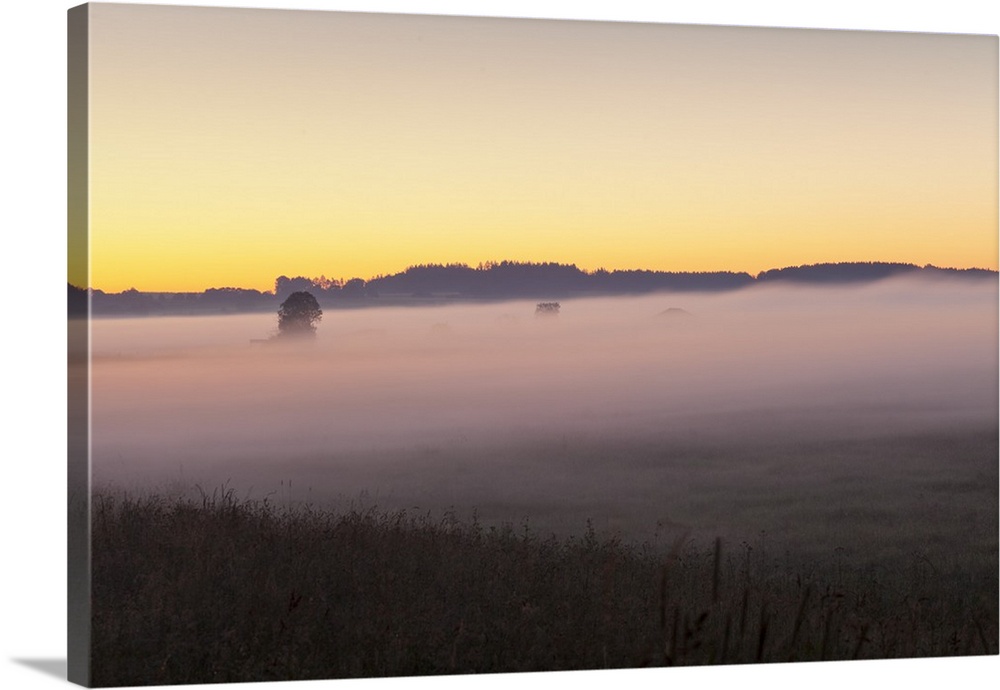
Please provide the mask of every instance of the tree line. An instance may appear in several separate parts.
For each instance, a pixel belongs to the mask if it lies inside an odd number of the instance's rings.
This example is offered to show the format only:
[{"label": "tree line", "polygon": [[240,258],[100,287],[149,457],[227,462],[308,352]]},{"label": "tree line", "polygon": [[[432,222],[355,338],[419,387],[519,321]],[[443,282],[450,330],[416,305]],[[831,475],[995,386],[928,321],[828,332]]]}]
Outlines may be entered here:
[{"label": "tree line", "polygon": [[[670,272],[646,270],[604,270],[586,271],[573,264],[504,261],[483,263],[474,267],[461,263],[413,265],[401,272],[369,279],[353,278],[348,280],[282,275],[276,278],[272,292],[232,287],[211,288],[199,293],[151,293],[130,289],[119,293],[89,292],[94,315],[133,314],[233,313],[272,310],[294,293],[306,291],[314,295],[320,305],[330,307],[375,304],[414,304],[434,300],[564,299],[568,297],[639,294],[662,291],[682,292],[687,291],[712,292],[734,290],[765,282],[782,281],[813,284],[836,284],[869,282],[902,275],[980,279],[996,278],[998,272],[984,269],[959,269],[886,262],[825,263],[774,269],[752,275],[745,272]],[[84,289],[69,285],[69,315],[86,314],[87,294]]]}]

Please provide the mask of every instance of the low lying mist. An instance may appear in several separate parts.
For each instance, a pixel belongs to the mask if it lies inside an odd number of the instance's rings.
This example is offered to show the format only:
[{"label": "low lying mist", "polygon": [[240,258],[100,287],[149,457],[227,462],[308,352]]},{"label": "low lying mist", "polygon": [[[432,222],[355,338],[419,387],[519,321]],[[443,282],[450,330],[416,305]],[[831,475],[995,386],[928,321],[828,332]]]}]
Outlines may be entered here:
[{"label": "low lying mist", "polygon": [[891,515],[919,509],[917,481],[941,476],[989,482],[973,508],[995,518],[998,387],[998,294],[995,280],[974,283],[926,280],[891,280],[862,287],[756,287],[724,294],[677,294],[561,300],[558,316],[535,316],[535,301],[326,311],[313,342],[292,345],[255,342],[275,332],[276,316],[265,314],[94,320],[93,325],[93,476],[95,485],[141,488],[230,486],[241,496],[321,503],[364,499],[383,506],[441,510],[453,506],[499,520],[531,519],[540,531],[580,531],[589,516],[600,526],[641,537],[666,526],[717,533],[739,529],[797,530],[788,524],[804,519],[815,525],[881,491],[879,502]]}]

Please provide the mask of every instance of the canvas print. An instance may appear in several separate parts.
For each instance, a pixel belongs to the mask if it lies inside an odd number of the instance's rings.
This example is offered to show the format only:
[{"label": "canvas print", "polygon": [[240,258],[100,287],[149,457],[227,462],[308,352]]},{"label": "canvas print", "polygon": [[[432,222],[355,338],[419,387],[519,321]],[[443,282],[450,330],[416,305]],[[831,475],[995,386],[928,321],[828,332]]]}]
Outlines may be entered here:
[{"label": "canvas print", "polygon": [[89,687],[987,655],[998,654],[998,426],[997,37],[136,5],[96,3],[69,11],[70,678]]}]

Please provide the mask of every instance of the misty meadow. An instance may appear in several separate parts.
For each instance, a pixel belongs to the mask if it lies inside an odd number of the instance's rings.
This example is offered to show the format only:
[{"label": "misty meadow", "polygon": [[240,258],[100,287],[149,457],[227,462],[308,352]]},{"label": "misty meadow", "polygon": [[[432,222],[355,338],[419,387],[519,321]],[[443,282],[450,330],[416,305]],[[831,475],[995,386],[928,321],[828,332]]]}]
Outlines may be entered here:
[{"label": "misty meadow", "polygon": [[723,294],[681,293],[562,300],[557,315],[536,315],[535,301],[325,310],[314,341],[280,343],[274,314],[95,319],[92,323],[92,478],[95,495],[95,683],[131,683],[618,667],[641,665],[997,653],[997,292],[995,281],[896,278],[852,286],[761,285]]}]

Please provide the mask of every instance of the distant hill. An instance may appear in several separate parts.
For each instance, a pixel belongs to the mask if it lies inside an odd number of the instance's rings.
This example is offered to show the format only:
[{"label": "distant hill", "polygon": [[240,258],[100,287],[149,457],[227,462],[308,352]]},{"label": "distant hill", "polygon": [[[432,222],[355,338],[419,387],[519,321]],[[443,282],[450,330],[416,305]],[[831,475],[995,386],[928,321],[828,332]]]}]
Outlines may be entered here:
[{"label": "distant hill", "polygon": [[[957,269],[899,263],[871,262],[831,263],[781,268],[765,271],[753,276],[744,272],[669,272],[642,270],[585,271],[571,264],[502,261],[472,267],[462,264],[412,266],[399,273],[369,279],[331,280],[326,278],[278,277],[272,292],[230,287],[208,289],[200,293],[145,293],[132,289],[117,294],[91,290],[91,303],[94,315],[139,315],[228,313],[272,311],[292,292],[303,290],[311,291],[323,308],[343,308],[381,305],[413,305],[462,301],[494,301],[512,299],[558,300],[573,297],[645,294],[655,292],[720,292],[777,282],[821,284],[865,283],[903,275],[971,280],[997,279],[998,272],[984,269]],[[86,315],[86,291],[69,285],[69,315]]]},{"label": "distant hill", "polygon": [[795,282],[822,283],[838,283],[869,282],[902,275],[937,276],[973,278],[983,278],[996,277],[998,272],[981,269],[965,269],[941,268],[929,265],[921,267],[912,264],[877,262],[854,262],[852,263],[827,263],[774,269],[760,273],[757,277],[757,281],[770,281],[781,280]]},{"label": "distant hill", "polygon": [[586,272],[571,264],[545,263],[527,263],[505,261],[480,265],[475,268],[464,265],[421,265],[411,267],[400,273],[369,280],[367,286],[382,295],[396,294],[427,295],[440,294],[485,299],[534,298],[560,298],[585,294],[636,294],[655,291],[718,291],[745,287],[753,282],[753,277],[746,273],[722,272],[686,273],[628,270]]}]

